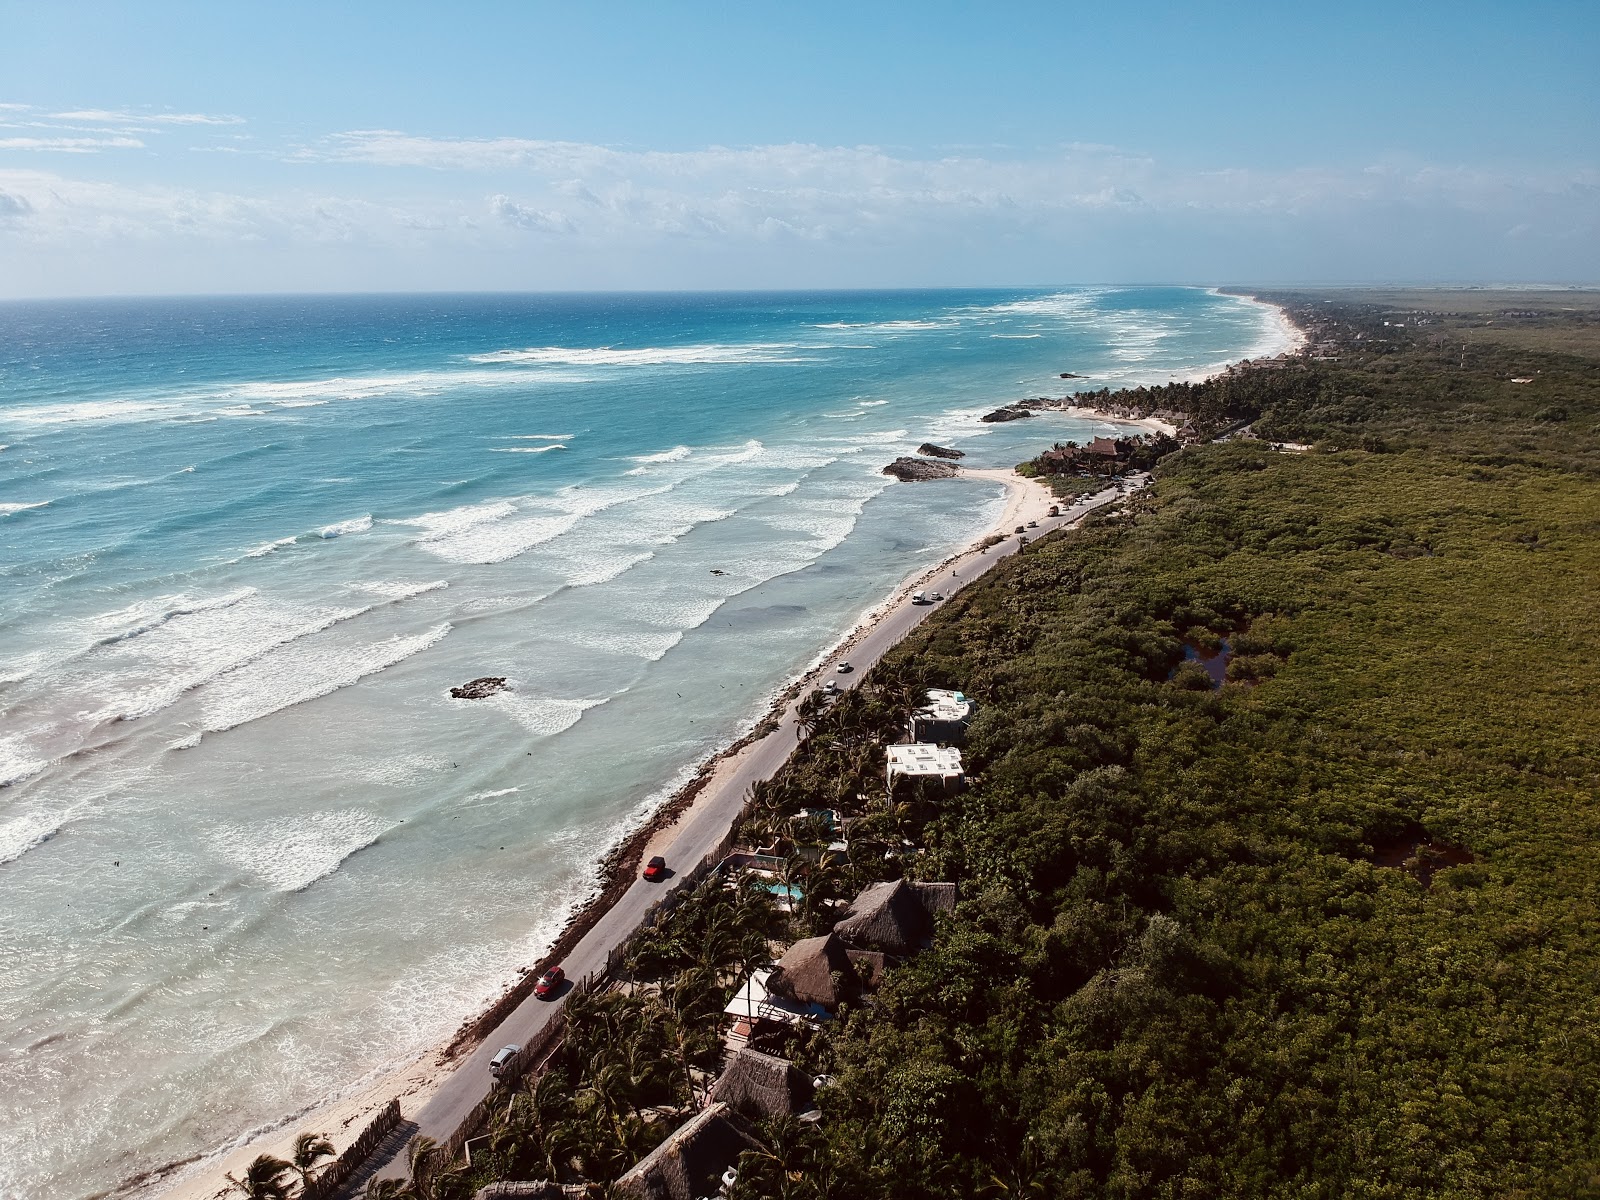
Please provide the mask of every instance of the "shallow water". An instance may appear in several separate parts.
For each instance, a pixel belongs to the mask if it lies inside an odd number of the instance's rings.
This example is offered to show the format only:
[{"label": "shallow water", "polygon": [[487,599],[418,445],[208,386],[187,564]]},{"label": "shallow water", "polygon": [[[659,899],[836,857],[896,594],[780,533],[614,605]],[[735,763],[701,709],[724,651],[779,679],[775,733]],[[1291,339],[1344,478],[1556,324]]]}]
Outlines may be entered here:
[{"label": "shallow water", "polygon": [[[992,427],[975,418],[1004,401],[1079,388],[1162,381],[1276,347],[1270,310],[1189,288],[768,295],[284,298],[0,305],[0,782],[0,1178],[0,1196],[83,1196],[288,1115],[432,1044],[539,952],[591,886],[596,858],[907,574],[967,543],[999,512],[1001,489],[978,481],[893,485],[878,469],[927,440],[966,449],[971,465],[1005,465],[1103,426],[1054,414]],[[451,700],[449,687],[480,675],[508,675],[514,690],[479,701]]]}]

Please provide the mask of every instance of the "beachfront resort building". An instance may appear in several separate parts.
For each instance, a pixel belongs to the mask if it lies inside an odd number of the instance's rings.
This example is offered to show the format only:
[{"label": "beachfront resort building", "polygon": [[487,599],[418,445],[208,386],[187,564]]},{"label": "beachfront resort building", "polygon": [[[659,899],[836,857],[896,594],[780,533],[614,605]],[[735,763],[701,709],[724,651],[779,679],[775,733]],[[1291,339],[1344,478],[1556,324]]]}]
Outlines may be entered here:
[{"label": "beachfront resort building", "polygon": [[964,741],[967,727],[975,713],[976,703],[960,691],[945,689],[929,689],[926,694],[926,704],[911,715],[910,732],[913,742],[936,743],[960,743]]},{"label": "beachfront resort building", "polygon": [[953,883],[915,883],[902,879],[869,886],[856,897],[841,920],[834,925],[834,933],[852,949],[868,949],[896,956],[905,956],[931,945],[937,914],[953,912],[955,906],[957,885]]},{"label": "beachfront resort building", "polygon": [[891,789],[897,776],[940,779],[948,786],[961,782],[963,770],[959,749],[919,742],[886,747],[887,762],[886,781]]}]

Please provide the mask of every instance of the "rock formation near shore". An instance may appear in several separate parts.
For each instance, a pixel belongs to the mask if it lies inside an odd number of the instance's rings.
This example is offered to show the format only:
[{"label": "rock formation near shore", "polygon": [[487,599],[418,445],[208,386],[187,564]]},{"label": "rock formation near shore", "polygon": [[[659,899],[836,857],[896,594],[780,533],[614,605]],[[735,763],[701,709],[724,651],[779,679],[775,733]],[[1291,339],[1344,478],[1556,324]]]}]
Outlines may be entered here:
[{"label": "rock formation near shore", "polygon": [[450,688],[450,696],[457,699],[480,699],[508,689],[507,677],[480,677],[462,685]]},{"label": "rock formation near shore", "polygon": [[1018,419],[1031,417],[1032,413],[1027,408],[1019,404],[1002,407],[981,417],[980,421],[984,423],[999,423],[1012,421]]},{"label": "rock formation near shore", "polygon": [[942,459],[959,459],[965,457],[964,452],[958,450],[937,446],[931,443],[926,442],[918,447],[917,454]]},{"label": "rock formation near shore", "polygon": [[959,473],[959,468],[948,462],[906,456],[902,456],[883,468],[881,472],[904,482],[912,482],[954,477]]}]

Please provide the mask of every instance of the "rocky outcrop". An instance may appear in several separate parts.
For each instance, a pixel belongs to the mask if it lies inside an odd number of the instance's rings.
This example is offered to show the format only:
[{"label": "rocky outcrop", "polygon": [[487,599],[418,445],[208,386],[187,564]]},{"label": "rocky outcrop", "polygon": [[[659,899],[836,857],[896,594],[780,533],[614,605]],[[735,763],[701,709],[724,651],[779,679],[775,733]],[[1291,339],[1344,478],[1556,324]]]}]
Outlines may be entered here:
[{"label": "rocky outcrop", "polygon": [[964,452],[953,449],[941,447],[925,442],[917,450],[918,454],[935,458],[946,459],[959,459],[964,457]]},{"label": "rocky outcrop", "polygon": [[1085,378],[1085,376],[1069,372],[1061,372],[1059,378],[1066,379]]},{"label": "rocky outcrop", "polygon": [[960,469],[948,462],[904,456],[883,468],[882,472],[904,482],[923,481],[953,477],[957,475]]},{"label": "rocky outcrop", "polygon": [[984,423],[1002,423],[1033,416],[1028,408],[1019,404],[1002,407],[981,417],[980,421]]},{"label": "rocky outcrop", "polygon": [[450,696],[457,699],[482,699],[509,688],[506,677],[480,677],[462,685],[450,688]]}]

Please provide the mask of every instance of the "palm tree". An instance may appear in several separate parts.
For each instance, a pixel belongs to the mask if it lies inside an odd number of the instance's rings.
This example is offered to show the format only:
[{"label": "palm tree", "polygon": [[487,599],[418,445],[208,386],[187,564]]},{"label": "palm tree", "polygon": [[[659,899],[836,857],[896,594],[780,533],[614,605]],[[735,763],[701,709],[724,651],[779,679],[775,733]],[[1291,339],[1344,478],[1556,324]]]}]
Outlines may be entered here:
[{"label": "palm tree", "polygon": [[291,1184],[283,1177],[291,1170],[291,1165],[285,1161],[269,1155],[259,1155],[247,1166],[243,1180],[229,1174],[225,1176],[234,1190],[249,1200],[287,1200]]},{"label": "palm tree", "polygon": [[302,1192],[308,1187],[319,1164],[323,1159],[332,1158],[336,1152],[332,1143],[319,1133],[301,1133],[295,1140],[290,1166],[300,1179]]},{"label": "palm tree", "polygon": [[382,1179],[374,1178],[369,1180],[363,1193],[363,1200],[398,1200],[407,1194],[406,1185],[400,1181],[393,1179]]}]

